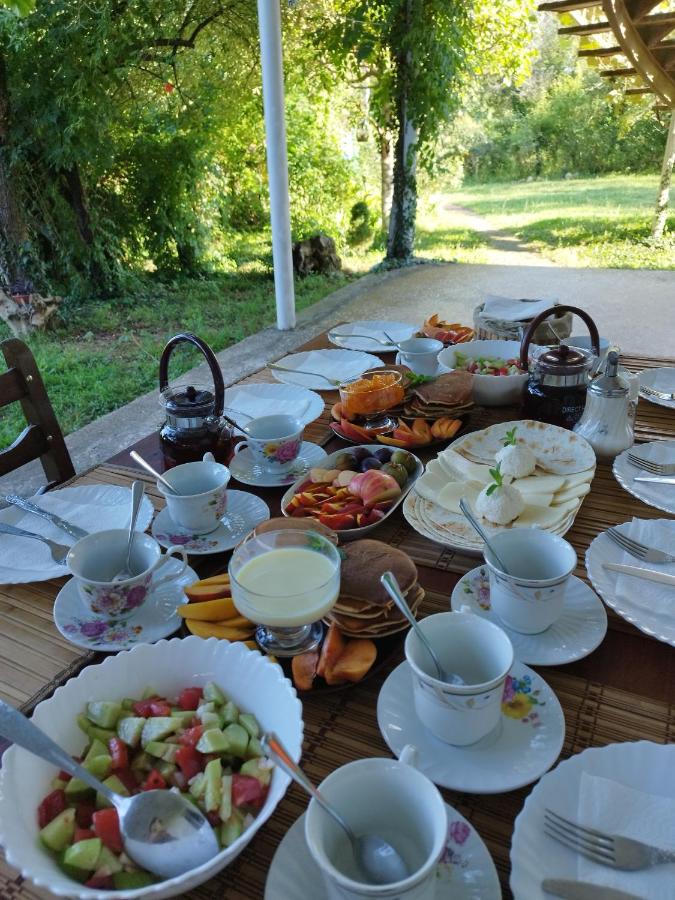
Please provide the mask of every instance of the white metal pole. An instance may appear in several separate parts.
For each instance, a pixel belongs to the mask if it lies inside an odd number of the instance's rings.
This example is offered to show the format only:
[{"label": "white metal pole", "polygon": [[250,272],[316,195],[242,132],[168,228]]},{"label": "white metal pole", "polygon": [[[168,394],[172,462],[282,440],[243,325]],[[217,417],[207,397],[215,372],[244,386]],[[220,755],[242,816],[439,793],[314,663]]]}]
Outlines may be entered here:
[{"label": "white metal pole", "polygon": [[261,54],[264,110],[271,217],[273,259],[277,318],[277,329],[282,330],[292,329],[296,324],[289,198],[287,151],[285,121],[284,89],[280,0],[257,0]]}]

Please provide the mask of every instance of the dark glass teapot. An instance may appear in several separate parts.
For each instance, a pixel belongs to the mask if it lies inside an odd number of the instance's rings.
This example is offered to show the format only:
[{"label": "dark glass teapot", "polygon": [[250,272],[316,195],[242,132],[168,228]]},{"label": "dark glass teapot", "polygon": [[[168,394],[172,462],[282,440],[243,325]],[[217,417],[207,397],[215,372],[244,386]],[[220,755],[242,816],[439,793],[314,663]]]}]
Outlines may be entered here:
[{"label": "dark glass teapot", "polygon": [[[530,323],[523,337],[521,348],[521,366],[530,373],[523,394],[523,415],[527,418],[572,429],[581,417],[585,408],[587,389],[595,362],[599,356],[599,335],[595,323],[585,311],[571,306],[557,306],[543,312]],[[528,352],[531,340],[537,327],[550,316],[565,311],[569,311],[579,316],[589,328],[593,353],[562,344],[555,347],[538,347],[531,359]]]},{"label": "dark glass teapot", "polygon": [[[232,443],[232,433],[228,424],[221,418],[224,404],[224,383],[222,373],[213,351],[203,340],[191,333],[179,333],[169,340],[162,353],[159,366],[160,401],[166,416],[166,420],[160,431],[160,443],[167,468],[184,463],[202,460],[205,451],[212,452],[217,462],[226,463],[230,455]],[[191,343],[201,351],[209,366],[213,380],[213,388],[198,384],[184,384],[169,388],[168,379],[168,368],[170,356],[175,347],[182,342]]]}]

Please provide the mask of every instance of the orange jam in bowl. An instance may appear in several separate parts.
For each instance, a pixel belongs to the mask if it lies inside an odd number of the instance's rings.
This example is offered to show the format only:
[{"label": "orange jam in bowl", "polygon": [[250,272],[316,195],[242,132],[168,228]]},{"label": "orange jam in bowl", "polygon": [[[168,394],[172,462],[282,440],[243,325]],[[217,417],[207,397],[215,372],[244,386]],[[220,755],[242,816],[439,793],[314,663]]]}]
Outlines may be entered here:
[{"label": "orange jam in bowl", "polygon": [[396,406],[403,402],[405,395],[405,390],[403,384],[403,376],[400,372],[392,371],[379,371],[374,373],[367,374],[355,381],[342,385],[339,389],[340,399],[343,409],[348,416],[370,416]]}]

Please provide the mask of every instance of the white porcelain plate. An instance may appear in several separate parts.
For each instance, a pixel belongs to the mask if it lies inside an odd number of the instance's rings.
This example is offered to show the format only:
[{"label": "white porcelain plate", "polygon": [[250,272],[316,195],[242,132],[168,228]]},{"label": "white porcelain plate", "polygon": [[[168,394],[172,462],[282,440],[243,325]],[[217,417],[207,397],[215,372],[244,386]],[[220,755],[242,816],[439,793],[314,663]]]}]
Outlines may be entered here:
[{"label": "white porcelain plate", "polygon": [[[645,387],[650,387],[660,391],[671,393],[675,393],[675,367],[659,367],[657,368],[646,369],[639,373],[639,378],[640,388]],[[660,398],[640,390],[640,396],[652,403],[672,409],[675,409],[675,401]]]},{"label": "white porcelain plate", "polygon": [[[174,582],[162,585],[150,593],[145,602],[130,615],[119,620],[94,614],[81,597],[75,579],[70,579],[59,592],[55,601],[53,613],[55,623],[59,631],[70,643],[88,650],[115,652],[128,649],[138,643],[153,643],[172,634],[181,626],[183,620],[176,612],[177,607],[186,602],[184,588],[196,581],[199,576],[189,566]],[[181,560],[172,558],[162,569],[162,578],[180,570]]]},{"label": "white porcelain plate", "polygon": [[228,416],[242,426],[254,418],[278,414],[292,415],[305,426],[320,416],[324,409],[324,401],[318,394],[305,388],[290,384],[268,383],[255,383],[228,387],[225,392],[224,409]]},{"label": "white porcelain plate", "polygon": [[451,609],[457,611],[466,605],[476,614],[493,622],[505,631],[513,644],[516,659],[530,665],[558,665],[572,662],[588,655],[602,642],[607,630],[607,616],[602,602],[588,585],[575,576],[571,577],[566,588],[564,609],[560,619],[540,634],[525,634],[512,630],[502,622],[491,607],[488,568],[481,565],[468,573],[456,584],[451,597]]},{"label": "white porcelain plate", "polygon": [[292,484],[300,477],[306,474],[310,468],[318,466],[327,455],[326,451],[316,444],[305,441],[302,445],[298,456],[292,469],[280,474],[272,473],[257,463],[248,448],[241,451],[229,462],[229,467],[232,477],[245,484],[261,487],[283,487]]},{"label": "white porcelain plate", "polygon": [[649,472],[629,462],[627,453],[631,452],[656,463],[675,463],[675,441],[656,441],[634,446],[623,452],[616,457],[613,466],[613,474],[621,486],[628,492],[643,502],[653,507],[667,512],[675,515],[675,484],[654,483],[633,481],[636,476],[652,476]]},{"label": "white porcelain plate", "polygon": [[[643,565],[639,559],[628,558],[622,549],[606,533],[601,533],[591,543],[586,553],[585,562],[587,572],[595,590],[614,611],[643,632],[675,647],[675,586],[661,585],[663,592],[673,597],[673,615],[665,615],[653,612],[650,608],[636,603],[631,597],[617,598],[615,589],[619,573],[607,570],[603,567],[603,563],[626,563],[637,566]],[[616,526],[617,530],[626,534],[630,532],[631,522]],[[674,526],[672,520],[658,519],[651,521],[670,527]],[[635,577],[635,589],[639,592],[641,580]]]},{"label": "white porcelain plate", "polygon": [[346,380],[360,376],[367,370],[383,367],[385,363],[377,357],[364,352],[337,349],[335,350],[315,350],[291,354],[277,361],[279,365],[288,369],[298,369],[316,374],[303,374],[299,372],[288,372],[272,369],[271,372],[278,381],[320,391],[335,391],[338,386],[331,382]]},{"label": "white porcelain plate", "polygon": [[[578,855],[544,834],[544,810],[550,808],[569,819],[576,820],[579,800],[579,791],[582,773],[606,777],[635,790],[675,800],[675,780],[673,774],[675,763],[675,745],[660,745],[645,741],[612,744],[599,748],[590,748],[561,762],[557,767],[542,778],[529,795],[521,812],[516,819],[511,851],[511,875],[510,884],[515,900],[548,900],[549,896],[542,891],[541,884],[543,878],[578,879]],[[621,872],[622,889],[646,898],[653,895],[644,891],[643,873]],[[663,878],[663,897],[672,897],[667,885],[672,889],[673,865],[654,868],[648,875]],[[607,867],[596,865],[597,875],[593,874],[598,886],[608,883],[608,877],[615,877]],[[598,900],[603,896],[598,887]],[[611,821],[606,824],[611,831]]]},{"label": "white porcelain plate", "polygon": [[378,725],[386,743],[397,758],[408,743],[414,745],[418,752],[416,767],[435,783],[446,788],[479,794],[501,793],[517,789],[535,781],[554,764],[562,748],[565,731],[565,721],[561,707],[553,691],[533,670],[516,660],[506,684],[501,720],[493,732],[470,747],[456,747],[441,741],[428,732],[418,719],[414,707],[411,671],[407,662],[401,663],[387,678],[379,694],[377,708]]},{"label": "white porcelain plate", "polygon": [[[501,900],[501,890],[495,866],[486,846],[471,824],[447,803],[448,834],[446,847],[436,869],[436,879],[435,900],[446,900],[450,897],[454,900]],[[265,887],[264,900],[331,900],[321,875],[321,871],[312,858],[306,843],[304,833],[305,813],[289,829],[277,849],[271,863]]]},{"label": "white porcelain plate", "polygon": [[[94,484],[63,488],[30,498],[33,503],[90,532],[129,527],[131,500],[130,488],[104,484]],[[65,567],[54,562],[47,546],[35,540],[3,534],[0,538],[0,584],[36,582],[67,575]],[[0,510],[0,521],[36,533],[67,546],[73,546],[75,539],[48,521],[32,513],[11,506]],[[142,533],[148,526],[155,511],[147,496],[142,500],[135,529]]]},{"label": "white porcelain plate", "polygon": [[[385,331],[397,344],[412,337],[416,330],[416,326],[401,322],[378,320],[368,320],[342,324],[332,328],[328,334],[329,341],[335,346],[345,349],[375,353],[392,352],[396,349],[396,345],[389,343],[385,346],[377,341],[388,341]],[[377,340],[372,340],[362,337],[351,337],[351,335],[371,336]],[[338,336],[336,340],[333,335]]]},{"label": "white porcelain plate", "polygon": [[226,514],[217,529],[206,534],[196,534],[180,528],[173,522],[166,507],[157,515],[152,525],[152,535],[165,548],[174,545],[183,546],[190,555],[205,555],[227,551],[233,548],[258,525],[270,518],[270,510],[266,503],[260,498],[252,494],[228,489]]}]

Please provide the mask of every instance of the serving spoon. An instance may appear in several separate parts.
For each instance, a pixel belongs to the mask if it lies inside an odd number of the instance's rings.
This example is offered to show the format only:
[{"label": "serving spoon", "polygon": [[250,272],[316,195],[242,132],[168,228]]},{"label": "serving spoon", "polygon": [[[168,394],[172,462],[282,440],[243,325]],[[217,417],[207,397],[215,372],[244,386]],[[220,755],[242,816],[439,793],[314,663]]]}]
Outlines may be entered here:
[{"label": "serving spoon", "polygon": [[181,795],[169,790],[149,790],[130,797],[125,797],[112,791],[78,763],[30,720],[8,704],[0,701],[0,735],[35,755],[76,777],[101,794],[117,809],[125,853],[139,866],[164,879],[176,877],[201,865],[214,857],[220,850],[213,828],[199,809]]},{"label": "serving spoon", "polygon": [[484,542],[504,573],[508,575],[509,571],[496,551],[487,534],[473,514],[468,503],[465,498],[461,498],[459,502],[460,509],[474,529]]},{"label": "serving spoon", "polygon": [[261,742],[266,754],[318,803],[338,824],[346,834],[351,844],[357,864],[372,884],[390,884],[404,880],[411,874],[407,865],[395,848],[381,837],[373,834],[357,835],[343,818],[311,782],[300,767],[294,762],[277,737],[271,733],[261,737]]}]

